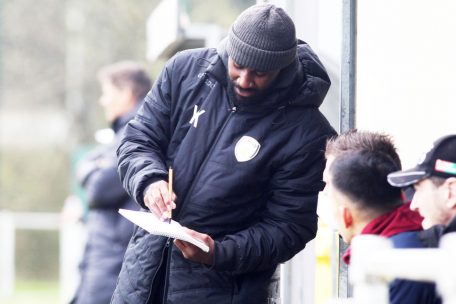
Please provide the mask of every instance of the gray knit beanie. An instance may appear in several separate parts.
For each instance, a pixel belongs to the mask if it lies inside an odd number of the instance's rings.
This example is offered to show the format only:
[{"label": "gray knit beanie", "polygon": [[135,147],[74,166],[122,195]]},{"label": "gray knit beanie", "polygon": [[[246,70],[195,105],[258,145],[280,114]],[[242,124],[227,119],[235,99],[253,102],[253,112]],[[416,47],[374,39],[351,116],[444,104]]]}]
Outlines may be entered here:
[{"label": "gray knit beanie", "polygon": [[294,23],[284,10],[271,4],[264,3],[252,6],[244,11],[236,20],[231,27],[228,37],[226,48],[228,55],[239,65],[259,71],[268,71],[277,69],[281,69],[289,65],[296,57],[296,50],[297,44]]}]

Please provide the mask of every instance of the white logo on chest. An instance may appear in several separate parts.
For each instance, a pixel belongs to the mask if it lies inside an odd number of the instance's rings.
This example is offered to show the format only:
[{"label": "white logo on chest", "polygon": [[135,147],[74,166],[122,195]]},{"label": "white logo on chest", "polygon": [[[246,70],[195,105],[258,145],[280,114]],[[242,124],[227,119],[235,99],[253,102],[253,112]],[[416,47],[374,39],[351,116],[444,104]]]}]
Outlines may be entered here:
[{"label": "white logo on chest", "polygon": [[205,113],[205,110],[202,110],[198,111],[198,106],[196,105],[194,105],[194,108],[193,115],[190,121],[188,122],[191,124],[196,128],[197,128],[198,120],[200,116],[204,113]]},{"label": "white logo on chest", "polygon": [[236,144],[234,153],[236,158],[238,162],[245,162],[250,160],[254,158],[258,153],[261,146],[259,142],[255,139],[253,137],[247,136],[242,136],[238,141]]}]

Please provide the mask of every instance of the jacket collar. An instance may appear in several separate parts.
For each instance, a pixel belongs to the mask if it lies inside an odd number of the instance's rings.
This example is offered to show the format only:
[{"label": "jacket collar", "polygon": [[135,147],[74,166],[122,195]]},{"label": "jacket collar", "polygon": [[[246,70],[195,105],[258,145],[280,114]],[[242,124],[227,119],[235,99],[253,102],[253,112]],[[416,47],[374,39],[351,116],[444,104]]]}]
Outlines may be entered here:
[{"label": "jacket collar", "polygon": [[452,232],[456,232],[456,215],[449,223],[445,228],[444,230],[444,234]]},{"label": "jacket collar", "polygon": [[133,119],[137,112],[139,108],[142,103],[143,102],[139,101],[135,104],[137,105],[130,111],[115,119],[111,125],[111,129],[116,133],[117,133],[132,119]]},{"label": "jacket collar", "polygon": [[[417,212],[410,210],[410,203],[406,203],[397,208],[376,218],[367,224],[361,232],[361,235],[368,234],[372,234],[387,237],[387,238],[403,232],[416,231],[422,230],[422,217]],[[351,252],[350,246],[342,257],[345,263],[349,264]]]}]

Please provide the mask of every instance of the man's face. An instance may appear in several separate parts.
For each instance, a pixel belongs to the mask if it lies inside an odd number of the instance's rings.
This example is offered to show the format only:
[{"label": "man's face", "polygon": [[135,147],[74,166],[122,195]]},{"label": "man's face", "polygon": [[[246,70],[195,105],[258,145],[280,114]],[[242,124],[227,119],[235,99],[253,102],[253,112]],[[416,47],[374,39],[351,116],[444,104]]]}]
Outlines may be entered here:
[{"label": "man's face", "polygon": [[319,210],[326,210],[324,212],[327,222],[336,229],[346,243],[350,243],[354,236],[351,227],[353,225],[345,225],[344,216],[347,216],[347,212],[350,212],[348,207],[350,203],[348,198],[343,193],[333,186],[332,179],[332,175],[329,170],[330,167],[334,160],[335,156],[328,155],[325,169],[323,173],[323,180],[326,184],[324,190],[320,193],[318,205],[323,204],[327,206],[319,206]]},{"label": "man's face", "polygon": [[447,201],[445,195],[445,190],[443,186],[437,186],[429,179],[427,178],[420,181],[414,185],[415,191],[412,202],[410,206],[411,209],[418,212],[424,218],[422,225],[425,229],[437,224],[446,224],[451,217],[449,214],[449,210],[446,205]]},{"label": "man's face", "polygon": [[112,122],[125,113],[128,112],[131,106],[132,95],[129,90],[122,90],[118,88],[108,81],[104,81],[101,86],[102,86],[102,93],[99,99],[99,104],[103,107],[107,121]]},{"label": "man's face", "polygon": [[228,72],[231,90],[233,90],[234,95],[238,101],[242,102],[257,101],[266,95],[267,90],[278,76],[280,70],[275,70],[264,72],[255,70],[245,67],[239,65],[230,58],[228,60]]}]

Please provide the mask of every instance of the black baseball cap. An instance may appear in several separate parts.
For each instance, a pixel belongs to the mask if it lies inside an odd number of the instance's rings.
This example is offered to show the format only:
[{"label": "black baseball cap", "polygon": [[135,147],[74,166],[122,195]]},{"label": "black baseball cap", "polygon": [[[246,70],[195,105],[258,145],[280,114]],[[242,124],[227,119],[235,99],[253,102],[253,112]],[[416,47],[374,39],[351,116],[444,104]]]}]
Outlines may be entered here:
[{"label": "black baseball cap", "polygon": [[449,135],[442,137],[435,141],[432,148],[427,152],[423,156],[416,166],[412,169],[394,172],[389,174],[387,177],[388,181],[392,186],[399,187],[404,187],[412,185],[425,178],[433,176],[446,178],[451,177],[456,177],[456,134],[452,135]]}]

